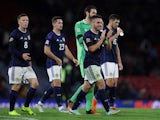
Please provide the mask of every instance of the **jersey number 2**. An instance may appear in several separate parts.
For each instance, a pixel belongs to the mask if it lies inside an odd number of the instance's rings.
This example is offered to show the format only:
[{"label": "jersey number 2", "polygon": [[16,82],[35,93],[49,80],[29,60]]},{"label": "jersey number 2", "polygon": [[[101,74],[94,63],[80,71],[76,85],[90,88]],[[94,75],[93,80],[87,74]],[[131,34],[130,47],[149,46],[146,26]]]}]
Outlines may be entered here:
[{"label": "jersey number 2", "polygon": [[64,50],[64,44],[59,44],[59,50]]}]

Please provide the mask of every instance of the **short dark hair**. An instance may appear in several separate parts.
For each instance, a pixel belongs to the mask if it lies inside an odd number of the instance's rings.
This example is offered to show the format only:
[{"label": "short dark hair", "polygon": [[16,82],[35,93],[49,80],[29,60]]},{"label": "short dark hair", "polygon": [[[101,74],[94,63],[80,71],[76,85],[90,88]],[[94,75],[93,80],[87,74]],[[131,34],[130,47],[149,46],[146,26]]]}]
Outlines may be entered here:
[{"label": "short dark hair", "polygon": [[91,21],[97,18],[102,18],[102,16],[97,14],[98,15],[95,15],[90,18],[91,20]]},{"label": "short dark hair", "polygon": [[60,16],[54,16],[51,21],[52,21],[52,23],[57,21],[57,19],[62,19],[62,17]]},{"label": "short dark hair", "polygon": [[116,20],[114,19],[120,20],[120,19],[119,15],[115,14],[111,14],[109,17],[109,20]]},{"label": "short dark hair", "polygon": [[84,14],[86,14],[86,12],[90,12],[92,8],[93,9],[97,9],[96,6],[92,5],[87,6],[84,10]]},{"label": "short dark hair", "polygon": [[17,20],[18,20],[22,17],[25,16],[29,16],[25,13],[22,13],[17,16]]}]

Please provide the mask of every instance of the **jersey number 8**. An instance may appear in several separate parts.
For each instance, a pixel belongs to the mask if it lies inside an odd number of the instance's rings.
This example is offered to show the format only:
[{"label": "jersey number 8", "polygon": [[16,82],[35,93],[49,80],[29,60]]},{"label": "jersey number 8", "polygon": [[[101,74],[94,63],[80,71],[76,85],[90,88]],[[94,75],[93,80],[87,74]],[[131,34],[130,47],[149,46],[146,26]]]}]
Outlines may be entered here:
[{"label": "jersey number 8", "polygon": [[26,40],[24,43],[24,48],[27,49],[28,47],[28,42]]}]

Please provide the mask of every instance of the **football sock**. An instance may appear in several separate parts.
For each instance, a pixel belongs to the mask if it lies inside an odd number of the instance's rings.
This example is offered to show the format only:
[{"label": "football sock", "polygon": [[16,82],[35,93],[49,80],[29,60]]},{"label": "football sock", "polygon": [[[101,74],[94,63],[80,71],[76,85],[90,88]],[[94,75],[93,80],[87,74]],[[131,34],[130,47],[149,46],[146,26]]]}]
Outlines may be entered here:
[{"label": "football sock", "polygon": [[32,100],[34,95],[36,91],[36,89],[34,88],[29,88],[29,89],[26,96],[26,100],[24,105],[25,107],[29,107],[29,105],[31,101]]},{"label": "football sock", "polygon": [[10,95],[10,111],[13,111],[14,109],[15,104],[17,96],[18,96],[18,92],[13,90],[11,90]]},{"label": "football sock", "polygon": [[85,97],[86,93],[85,92],[81,90],[77,97],[76,101],[75,101],[73,106],[72,109],[73,110],[77,109]]},{"label": "football sock", "polygon": [[71,102],[75,102],[77,98],[78,95],[82,89],[82,85],[81,85],[74,94],[70,99]]},{"label": "football sock", "polygon": [[98,97],[101,101],[104,107],[107,112],[109,111],[109,106],[107,100],[105,96],[105,89],[100,89],[102,90],[98,90],[97,93]]},{"label": "football sock", "polygon": [[39,100],[43,103],[49,98],[51,94],[53,94],[54,89],[55,88],[51,87],[46,91],[45,90],[43,97]]},{"label": "football sock", "polygon": [[116,88],[114,87],[110,87],[109,90],[109,102],[110,106],[114,106],[114,104],[116,96]]},{"label": "football sock", "polygon": [[90,111],[92,108],[92,102],[94,95],[94,86],[92,86],[92,87],[88,93],[87,92],[85,99],[86,97],[86,111]]},{"label": "football sock", "polygon": [[61,93],[61,87],[54,87],[55,98],[57,103],[58,107],[61,106],[62,106],[62,102]]}]

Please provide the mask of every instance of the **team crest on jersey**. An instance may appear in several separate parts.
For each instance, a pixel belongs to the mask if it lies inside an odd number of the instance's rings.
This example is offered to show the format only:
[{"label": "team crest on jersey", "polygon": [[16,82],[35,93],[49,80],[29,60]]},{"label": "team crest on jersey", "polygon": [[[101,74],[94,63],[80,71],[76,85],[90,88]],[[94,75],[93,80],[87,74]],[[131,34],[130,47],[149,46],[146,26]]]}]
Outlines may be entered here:
[{"label": "team crest on jersey", "polygon": [[30,35],[27,36],[28,40],[32,40],[31,39]]},{"label": "team crest on jersey", "polygon": [[12,42],[14,39],[12,36],[9,40],[9,42]]},{"label": "team crest on jersey", "polygon": [[65,42],[65,38],[63,36],[62,41]]}]

